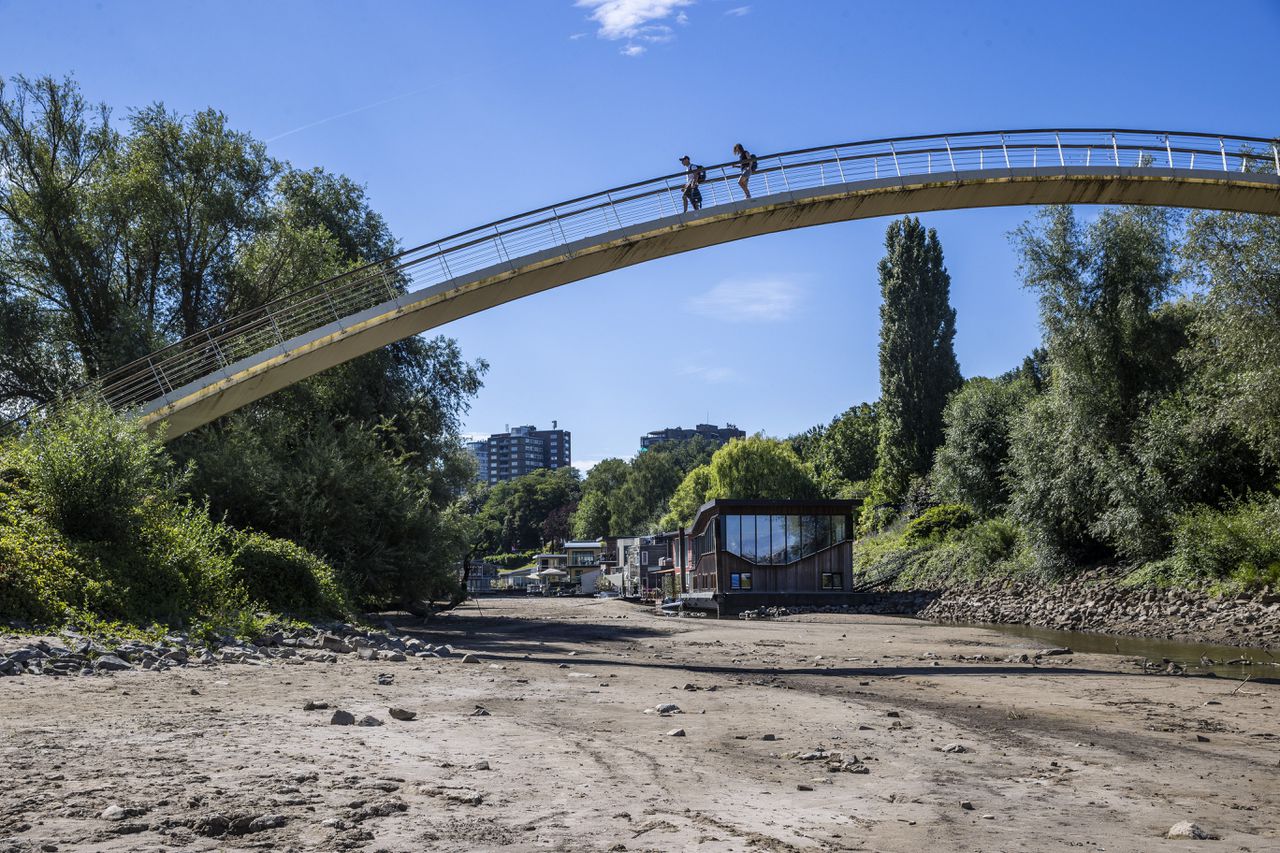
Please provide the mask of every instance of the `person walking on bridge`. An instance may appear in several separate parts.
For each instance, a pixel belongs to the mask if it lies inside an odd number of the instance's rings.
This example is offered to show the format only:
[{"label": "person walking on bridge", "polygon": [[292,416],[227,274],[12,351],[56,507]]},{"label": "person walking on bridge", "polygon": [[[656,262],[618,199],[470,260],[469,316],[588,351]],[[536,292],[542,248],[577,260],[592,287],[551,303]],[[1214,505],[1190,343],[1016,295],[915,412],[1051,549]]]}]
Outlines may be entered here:
[{"label": "person walking on bridge", "polygon": [[699,186],[706,178],[704,167],[700,165],[691,163],[690,157],[686,154],[680,158],[680,162],[685,166],[686,181],[682,192],[683,212],[687,212],[691,203],[695,211],[701,210],[702,198]]},{"label": "person walking on bridge", "polygon": [[757,170],[757,158],[744,148],[742,144],[738,143],[734,145],[733,153],[738,159],[738,164],[741,172],[738,183],[746,199],[750,200],[751,196],[748,185],[750,176]]}]

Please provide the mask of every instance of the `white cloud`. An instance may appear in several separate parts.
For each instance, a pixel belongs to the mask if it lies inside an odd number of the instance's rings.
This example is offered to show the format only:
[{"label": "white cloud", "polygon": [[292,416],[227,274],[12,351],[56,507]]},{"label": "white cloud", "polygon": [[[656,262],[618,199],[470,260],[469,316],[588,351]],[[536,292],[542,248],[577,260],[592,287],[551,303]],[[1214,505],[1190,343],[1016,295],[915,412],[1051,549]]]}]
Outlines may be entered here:
[{"label": "white cloud", "polygon": [[708,383],[719,384],[737,379],[737,373],[732,368],[721,366],[699,365],[682,365],[678,371],[679,375],[696,378]]},{"label": "white cloud", "polygon": [[580,33],[575,33],[569,36],[569,39],[576,41],[586,37],[589,34],[585,32],[578,32]]},{"label": "white cloud", "polygon": [[690,299],[686,304],[690,311],[711,318],[740,323],[762,323],[781,322],[790,319],[798,310],[802,293],[800,286],[795,282],[784,279],[763,279],[743,281],[726,281],[718,284],[702,295]]},{"label": "white cloud", "polygon": [[585,476],[588,472],[602,460],[579,460],[572,462],[572,466]]},{"label": "white cloud", "polygon": [[671,41],[675,37],[671,26],[663,22],[669,19],[680,25],[688,24],[688,19],[682,8],[692,5],[695,0],[576,0],[575,6],[592,10],[588,18],[598,24],[597,36],[611,41],[626,40],[627,44],[620,50],[621,55],[635,57],[645,53],[647,44],[659,44]]},{"label": "white cloud", "polygon": [[740,17],[749,14],[751,10],[751,6],[747,5],[748,6],[741,6],[732,8],[724,12],[724,16],[733,16]]}]

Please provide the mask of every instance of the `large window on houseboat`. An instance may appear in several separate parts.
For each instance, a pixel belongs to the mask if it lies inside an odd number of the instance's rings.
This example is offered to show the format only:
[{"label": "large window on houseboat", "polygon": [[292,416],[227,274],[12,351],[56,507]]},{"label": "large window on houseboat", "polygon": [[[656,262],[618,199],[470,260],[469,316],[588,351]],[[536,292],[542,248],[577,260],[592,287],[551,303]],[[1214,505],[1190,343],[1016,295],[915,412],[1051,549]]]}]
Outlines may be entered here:
[{"label": "large window on houseboat", "polygon": [[782,565],[804,558],[846,540],[850,531],[846,516],[816,515],[748,515],[726,514],[723,518],[725,534],[725,550],[752,562],[763,565]]}]

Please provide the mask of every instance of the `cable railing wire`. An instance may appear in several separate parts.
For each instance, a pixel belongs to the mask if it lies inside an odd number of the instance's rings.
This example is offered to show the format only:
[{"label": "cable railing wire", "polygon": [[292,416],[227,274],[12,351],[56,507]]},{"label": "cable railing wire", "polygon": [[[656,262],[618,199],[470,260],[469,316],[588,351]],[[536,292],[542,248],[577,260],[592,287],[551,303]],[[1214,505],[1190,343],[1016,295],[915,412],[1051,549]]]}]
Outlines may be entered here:
[{"label": "cable railing wire", "polygon": [[[682,213],[683,171],[538,208],[418,246],[299,290],[228,319],[103,376],[95,386],[111,407],[124,410],[152,403],[189,384],[299,337],[409,293],[489,269],[517,269],[524,258]],[[784,194],[879,180],[898,180],[972,172],[1091,167],[1134,168],[1148,167],[1225,172],[1271,171],[1280,175],[1280,140],[1187,132],[1097,129],[1038,129],[972,132],[879,139],[757,156],[757,170],[750,178],[754,201]],[[706,165],[707,180],[702,186],[703,210],[743,201],[737,161]]]}]

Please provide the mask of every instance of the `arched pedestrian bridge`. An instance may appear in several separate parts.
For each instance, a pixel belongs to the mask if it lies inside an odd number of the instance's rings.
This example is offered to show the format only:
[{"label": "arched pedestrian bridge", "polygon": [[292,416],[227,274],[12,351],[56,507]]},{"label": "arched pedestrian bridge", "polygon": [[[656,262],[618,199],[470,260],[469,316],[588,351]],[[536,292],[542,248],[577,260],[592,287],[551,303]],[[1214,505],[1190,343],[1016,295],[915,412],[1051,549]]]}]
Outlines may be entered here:
[{"label": "arched pedestrian bridge", "polygon": [[969,133],[873,140],[759,157],[748,200],[739,191],[735,164],[709,166],[701,210],[681,213],[682,172],[553,205],[459,233],[315,285],[217,325],[111,373],[100,383],[108,403],[153,425],[168,422],[167,438],[175,437],[290,384],[385,345],[518,298],[648,260],[757,235],[834,222],[946,209],[1045,204],[1136,204],[1280,214],[1280,151],[1276,140],[1209,134],[1100,129],[1066,129]]}]

